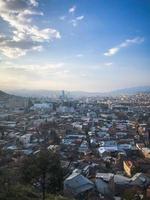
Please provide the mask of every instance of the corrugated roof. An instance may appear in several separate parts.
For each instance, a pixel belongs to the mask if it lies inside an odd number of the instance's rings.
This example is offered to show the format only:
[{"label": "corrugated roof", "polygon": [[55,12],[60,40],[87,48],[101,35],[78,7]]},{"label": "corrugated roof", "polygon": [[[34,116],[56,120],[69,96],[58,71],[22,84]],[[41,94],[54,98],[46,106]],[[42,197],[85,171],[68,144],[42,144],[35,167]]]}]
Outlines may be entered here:
[{"label": "corrugated roof", "polygon": [[71,192],[75,195],[77,195],[78,194],[86,191],[93,188],[94,186],[93,182],[92,182],[88,179],[82,175],[78,173],[73,173],[64,181],[64,185],[65,189],[67,189],[71,190]]}]

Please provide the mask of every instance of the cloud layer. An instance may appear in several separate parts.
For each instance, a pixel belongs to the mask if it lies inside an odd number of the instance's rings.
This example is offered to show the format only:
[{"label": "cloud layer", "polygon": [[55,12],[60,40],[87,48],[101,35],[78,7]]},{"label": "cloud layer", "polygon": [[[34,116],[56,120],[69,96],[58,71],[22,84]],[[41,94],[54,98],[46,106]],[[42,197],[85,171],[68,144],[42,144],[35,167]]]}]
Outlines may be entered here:
[{"label": "cloud layer", "polygon": [[38,2],[35,0],[25,0],[27,1],[21,0],[1,0],[0,3],[0,16],[2,20],[8,24],[8,30],[9,28],[11,33],[7,36],[2,33],[0,33],[0,50],[2,54],[8,57],[13,58],[17,58],[17,57],[25,55],[28,51],[37,50],[37,51],[42,50],[42,43],[45,42],[49,42],[54,39],[57,39],[61,37],[59,32],[56,30],[51,28],[47,28],[41,29],[35,25],[33,24],[32,17],[35,15],[43,15],[43,13],[35,10],[38,6]]}]

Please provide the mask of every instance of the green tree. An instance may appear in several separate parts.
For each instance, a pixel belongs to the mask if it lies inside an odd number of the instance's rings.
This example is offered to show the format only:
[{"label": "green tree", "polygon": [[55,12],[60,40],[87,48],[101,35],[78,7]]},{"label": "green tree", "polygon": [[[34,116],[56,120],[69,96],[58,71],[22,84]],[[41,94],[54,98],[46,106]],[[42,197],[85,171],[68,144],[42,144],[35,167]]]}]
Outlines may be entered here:
[{"label": "green tree", "polygon": [[34,191],[34,189],[28,186],[26,186],[19,184],[14,184],[16,185],[11,185],[9,188],[9,190],[4,190],[0,192],[0,200],[37,200],[39,199],[39,195]]},{"label": "green tree", "polygon": [[[50,195],[45,199],[48,200],[71,200],[69,197],[69,199],[62,196],[58,196]],[[72,200],[73,200],[73,199],[72,198]]]},{"label": "green tree", "polygon": [[23,161],[21,169],[21,171],[23,183],[29,184],[29,183],[41,190],[42,194],[42,199],[45,200],[46,194],[46,192],[55,194],[56,193],[60,192],[62,190],[63,176],[63,172],[60,163],[58,155],[50,151],[46,150],[42,150],[35,156],[36,155],[27,158]]}]

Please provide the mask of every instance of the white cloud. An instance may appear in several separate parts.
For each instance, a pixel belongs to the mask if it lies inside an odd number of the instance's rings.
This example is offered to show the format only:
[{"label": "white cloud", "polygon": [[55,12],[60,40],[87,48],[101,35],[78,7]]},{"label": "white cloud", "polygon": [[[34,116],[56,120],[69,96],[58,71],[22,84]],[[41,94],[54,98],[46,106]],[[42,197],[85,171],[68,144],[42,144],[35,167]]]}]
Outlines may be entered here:
[{"label": "white cloud", "polygon": [[76,6],[75,5],[73,6],[70,8],[69,8],[68,12],[70,13],[74,13],[76,10]]},{"label": "white cloud", "polygon": [[124,40],[126,41],[122,43],[121,42],[120,47],[127,47],[132,44],[142,44],[140,43],[144,42],[144,38],[142,37],[136,37],[136,38]]},{"label": "white cloud", "polygon": [[103,54],[106,56],[111,56],[115,54],[119,51],[119,48],[117,47],[115,47],[110,49],[105,53]]},{"label": "white cloud", "polygon": [[[9,57],[18,57],[24,55],[29,51],[27,50],[38,50],[38,52],[40,47],[41,49],[42,43],[43,42],[49,42],[54,39],[58,39],[61,38],[60,33],[56,30],[51,28],[47,28],[41,29],[32,23],[32,16],[35,15],[43,15],[43,13],[34,10],[32,9],[38,6],[38,2],[35,0],[25,0],[27,1],[21,0],[0,0],[0,15],[1,19],[7,23],[11,29],[11,31],[12,35],[7,38],[6,39],[5,44],[3,47],[4,40],[0,45],[0,51],[5,55]],[[23,50],[22,48],[16,47],[15,48],[16,43],[18,46],[18,43],[23,41],[32,42],[32,48],[27,49],[27,48]],[[14,46],[6,45],[12,43],[13,43],[14,41]],[[8,55],[7,52],[7,48],[8,50]]]},{"label": "white cloud", "polygon": [[38,2],[35,0],[30,0],[31,5],[36,6],[38,6]]},{"label": "white cloud", "polygon": [[27,50],[22,50],[18,48],[3,47],[0,49],[2,53],[2,54],[10,58],[17,58],[26,54],[27,52]]},{"label": "white cloud", "polygon": [[71,20],[72,25],[75,27],[79,24],[77,23],[85,18],[84,17],[82,14],[81,16],[79,16]]},{"label": "white cloud", "polygon": [[58,18],[63,21],[67,18],[69,19],[68,22],[71,23],[75,28],[78,24],[79,22],[80,21],[84,19],[84,15],[76,16],[75,17],[76,5],[72,6],[70,9],[69,7],[68,13],[73,15],[66,15],[68,16],[64,15],[60,17]]},{"label": "white cloud", "polygon": [[120,49],[125,48],[133,44],[142,44],[140,43],[144,42],[144,38],[142,37],[136,37],[132,39],[127,39],[123,42],[115,47],[108,49],[108,51],[103,54],[106,56],[110,56],[115,55],[118,51],[119,53]]},{"label": "white cloud", "polygon": [[82,15],[77,17],[75,17],[77,18],[75,19],[79,21],[84,19],[84,16]]},{"label": "white cloud", "polygon": [[15,41],[17,40],[13,40],[3,35],[0,35],[0,50],[2,54],[10,58],[18,58],[18,57],[26,55],[27,52],[32,51],[42,51],[43,47],[38,43],[32,42],[34,41],[21,40]]}]

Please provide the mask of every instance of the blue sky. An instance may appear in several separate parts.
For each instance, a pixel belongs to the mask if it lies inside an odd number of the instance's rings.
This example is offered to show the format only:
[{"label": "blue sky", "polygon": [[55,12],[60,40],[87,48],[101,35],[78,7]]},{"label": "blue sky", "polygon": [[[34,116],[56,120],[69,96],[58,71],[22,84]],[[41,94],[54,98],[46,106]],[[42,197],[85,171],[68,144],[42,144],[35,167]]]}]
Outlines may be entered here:
[{"label": "blue sky", "polygon": [[150,1],[148,0],[68,0],[10,0],[0,0],[0,88],[5,90],[10,89],[35,89],[74,90],[93,91],[102,92],[122,88],[138,86],[150,85],[149,75],[150,71]]}]

